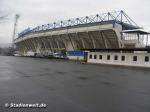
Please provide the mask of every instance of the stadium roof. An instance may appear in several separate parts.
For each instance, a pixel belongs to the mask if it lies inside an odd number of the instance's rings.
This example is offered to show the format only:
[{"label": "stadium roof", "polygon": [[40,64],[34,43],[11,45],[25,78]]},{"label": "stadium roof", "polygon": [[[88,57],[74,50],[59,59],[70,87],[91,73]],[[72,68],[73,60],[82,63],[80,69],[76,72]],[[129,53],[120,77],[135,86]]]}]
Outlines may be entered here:
[{"label": "stadium roof", "polygon": [[149,35],[150,33],[150,32],[144,31],[140,29],[136,29],[132,30],[124,30],[123,33],[137,33],[141,35]]},{"label": "stadium roof", "polygon": [[62,21],[56,22],[51,23],[39,26],[36,27],[31,29],[29,28],[25,29],[25,30],[18,34],[18,37],[22,37],[26,35],[32,33],[39,32],[43,31],[42,32],[55,29],[70,27],[74,27],[78,26],[91,24],[98,23],[103,23],[101,24],[109,22],[115,22],[122,25],[123,30],[129,30],[136,29],[140,29],[140,27],[128,16],[125,12],[121,10],[122,11],[116,11],[112,12],[104,13],[88,16],[78,18],[74,18]]}]

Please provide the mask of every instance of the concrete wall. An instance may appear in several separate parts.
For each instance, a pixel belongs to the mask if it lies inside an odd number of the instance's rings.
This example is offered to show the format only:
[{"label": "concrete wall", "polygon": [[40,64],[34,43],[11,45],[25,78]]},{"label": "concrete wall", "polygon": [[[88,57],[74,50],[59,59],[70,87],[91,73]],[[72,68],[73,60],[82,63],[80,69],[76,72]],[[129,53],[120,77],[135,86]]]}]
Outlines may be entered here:
[{"label": "concrete wall", "polygon": [[[89,52],[88,55],[88,63],[96,63],[107,64],[118,65],[133,66],[149,67],[150,67],[150,60],[147,62],[145,62],[145,57],[148,56],[146,57],[150,58],[150,54],[148,53],[110,53],[94,52]],[[137,56],[137,61],[133,61],[133,56]],[[125,56],[125,60],[123,62],[121,59],[122,56]],[[107,60],[107,56],[110,55],[110,60]],[[116,55],[117,57],[118,55],[118,60],[116,60],[114,59]],[[97,59],[94,59],[94,55],[98,56],[97,57]],[[102,55],[102,59],[99,59],[99,56]],[[92,55],[92,59],[90,59],[90,55]]]},{"label": "concrete wall", "polygon": [[36,33],[27,35],[21,38],[16,39],[15,42],[16,43],[26,39],[40,37],[42,37],[54,35],[60,35],[68,33],[84,32],[90,31],[94,31],[103,30],[112,29],[113,28],[113,24],[100,25],[98,24],[99,25],[84,27],[73,28],[67,29],[62,29],[58,30],[60,29],[56,30],[49,31],[42,33],[38,32]]}]

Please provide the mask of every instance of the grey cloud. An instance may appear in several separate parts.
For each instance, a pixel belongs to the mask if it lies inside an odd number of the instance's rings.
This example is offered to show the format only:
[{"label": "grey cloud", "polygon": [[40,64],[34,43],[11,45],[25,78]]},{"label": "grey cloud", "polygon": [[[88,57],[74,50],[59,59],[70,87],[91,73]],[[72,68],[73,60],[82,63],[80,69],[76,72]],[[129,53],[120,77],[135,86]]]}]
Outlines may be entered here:
[{"label": "grey cloud", "polygon": [[150,1],[148,0],[0,0],[1,8],[2,9],[8,12],[10,15],[9,17],[10,19],[8,23],[5,23],[5,27],[2,27],[1,23],[0,25],[0,43],[3,42],[11,42],[13,24],[14,20],[14,15],[18,12],[21,16],[19,20],[18,26],[18,30],[19,32],[24,29],[30,26],[33,27],[35,26],[62,20],[71,18],[76,17],[89,15],[94,14],[111,11],[118,10],[124,10],[134,21],[140,25],[150,30],[149,26],[150,24],[149,19],[150,21],[150,16],[149,12],[150,8],[149,7]]}]

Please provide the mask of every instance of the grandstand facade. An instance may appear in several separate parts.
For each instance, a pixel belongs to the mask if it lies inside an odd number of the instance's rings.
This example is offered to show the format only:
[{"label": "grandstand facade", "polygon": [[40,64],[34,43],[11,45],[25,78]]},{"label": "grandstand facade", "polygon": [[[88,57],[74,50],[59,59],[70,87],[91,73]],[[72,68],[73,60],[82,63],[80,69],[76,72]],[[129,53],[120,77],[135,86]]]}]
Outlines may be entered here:
[{"label": "grandstand facade", "polygon": [[111,12],[99,14],[97,14],[93,16],[89,16],[78,18],[69,19],[64,21],[56,22],[49,24],[47,24],[33,28],[29,28],[25,30],[18,34],[18,36],[15,40],[15,43],[19,51],[20,55],[25,55],[29,52],[39,53],[44,54],[48,52],[56,52],[79,51],[85,49],[109,49],[130,48],[144,48],[145,46],[144,42],[145,34],[148,42],[148,36],[147,36],[149,33],[142,30],[141,29],[124,11],[117,11],[115,12]]}]

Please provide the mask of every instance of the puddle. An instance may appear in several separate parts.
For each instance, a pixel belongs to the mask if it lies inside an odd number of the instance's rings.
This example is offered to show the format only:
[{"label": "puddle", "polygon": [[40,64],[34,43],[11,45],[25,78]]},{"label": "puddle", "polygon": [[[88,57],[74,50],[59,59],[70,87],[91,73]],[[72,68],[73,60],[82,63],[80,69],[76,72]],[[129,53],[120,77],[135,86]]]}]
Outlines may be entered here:
[{"label": "puddle", "polygon": [[88,80],[90,78],[83,76],[78,76],[77,79],[84,80]]},{"label": "puddle", "polygon": [[0,81],[4,81],[14,79],[18,77],[16,76],[15,76],[13,71],[7,71],[9,70],[5,71],[0,71]]}]

